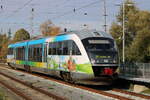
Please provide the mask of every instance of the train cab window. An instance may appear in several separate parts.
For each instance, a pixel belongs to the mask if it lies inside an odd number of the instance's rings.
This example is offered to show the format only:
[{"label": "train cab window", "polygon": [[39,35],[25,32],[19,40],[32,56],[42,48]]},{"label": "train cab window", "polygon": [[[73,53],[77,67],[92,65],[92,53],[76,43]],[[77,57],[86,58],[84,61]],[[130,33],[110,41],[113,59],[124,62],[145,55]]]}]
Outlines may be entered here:
[{"label": "train cab window", "polygon": [[15,49],[11,48],[8,48],[8,55],[13,55],[13,50]]}]

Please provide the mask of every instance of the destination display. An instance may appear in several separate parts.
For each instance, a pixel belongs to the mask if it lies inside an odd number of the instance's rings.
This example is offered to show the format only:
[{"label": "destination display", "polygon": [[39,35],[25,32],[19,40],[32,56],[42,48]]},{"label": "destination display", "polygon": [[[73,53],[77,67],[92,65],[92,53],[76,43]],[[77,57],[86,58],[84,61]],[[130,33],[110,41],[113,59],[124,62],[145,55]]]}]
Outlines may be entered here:
[{"label": "destination display", "polygon": [[88,40],[89,44],[108,44],[111,43],[107,40]]},{"label": "destination display", "polygon": [[111,56],[106,56],[96,55],[97,60],[98,59],[105,58],[111,58]]}]

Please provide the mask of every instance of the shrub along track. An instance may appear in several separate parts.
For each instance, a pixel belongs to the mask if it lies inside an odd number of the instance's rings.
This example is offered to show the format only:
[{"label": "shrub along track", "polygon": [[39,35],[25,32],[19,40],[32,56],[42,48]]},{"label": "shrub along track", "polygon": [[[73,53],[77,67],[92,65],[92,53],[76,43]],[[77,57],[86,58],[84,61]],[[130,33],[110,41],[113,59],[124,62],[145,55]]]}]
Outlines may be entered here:
[{"label": "shrub along track", "polygon": [[[63,80],[58,80],[47,76],[45,75],[33,73],[29,73],[21,70],[15,70],[17,71],[30,74],[36,76],[41,77],[45,79],[61,83],[67,85],[77,88],[83,89],[88,91],[96,93],[102,95],[114,98],[114,99],[125,100],[133,100],[133,99],[125,97],[125,96],[118,95],[106,92],[107,91],[99,90],[95,89],[79,85],[73,84],[67,82],[61,81]],[[123,90],[119,89],[112,89],[111,91],[119,92],[125,94],[132,95],[130,96],[135,96],[145,99],[150,99],[150,96],[148,96],[141,94],[136,93]],[[63,100],[63,98],[60,98],[56,96],[57,97],[53,96],[53,94],[48,93],[47,94],[52,96],[50,97],[53,97],[59,100]],[[33,87],[31,88],[36,88],[36,90],[39,90],[39,89],[35,87]],[[25,83],[24,83],[22,84],[27,84]],[[2,74],[4,73],[0,73],[1,74]],[[8,66],[7,68],[9,68]],[[9,75],[8,77],[10,77]],[[41,90],[40,88],[40,92]]]}]

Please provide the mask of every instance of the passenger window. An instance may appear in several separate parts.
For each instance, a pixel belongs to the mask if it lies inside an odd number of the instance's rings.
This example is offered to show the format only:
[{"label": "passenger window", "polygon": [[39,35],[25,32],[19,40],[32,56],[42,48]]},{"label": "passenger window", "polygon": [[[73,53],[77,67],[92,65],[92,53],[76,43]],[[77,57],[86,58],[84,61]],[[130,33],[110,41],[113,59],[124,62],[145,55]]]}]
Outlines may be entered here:
[{"label": "passenger window", "polygon": [[78,47],[77,46],[74,41],[70,40],[65,40],[67,41],[57,42],[49,43],[49,53],[47,54],[52,55],[81,55],[81,52],[80,52]]},{"label": "passenger window", "polygon": [[62,46],[62,42],[57,42],[57,53],[58,55],[62,55],[62,50],[63,52],[62,48],[63,50]]},{"label": "passenger window", "polygon": [[57,43],[56,42],[52,44],[52,55],[57,55],[57,49],[56,51]]},{"label": "passenger window", "polygon": [[17,47],[16,50],[16,59],[19,60],[25,60],[25,47],[24,46],[22,47]]},{"label": "passenger window", "polygon": [[42,62],[42,44],[37,44],[39,45],[33,45],[29,46],[28,51],[28,57],[29,61],[31,61]]},{"label": "passenger window", "polygon": [[8,48],[8,55],[13,55],[13,48]]},{"label": "passenger window", "polygon": [[73,40],[72,45],[72,49],[73,47],[72,51],[72,55],[81,55],[81,54],[78,47],[77,46]]},{"label": "passenger window", "polygon": [[49,43],[49,49],[48,54],[51,55],[52,55],[52,50],[53,52],[52,47],[52,43]]},{"label": "passenger window", "polygon": [[63,55],[69,55],[68,48],[68,41],[64,41],[63,44]]}]

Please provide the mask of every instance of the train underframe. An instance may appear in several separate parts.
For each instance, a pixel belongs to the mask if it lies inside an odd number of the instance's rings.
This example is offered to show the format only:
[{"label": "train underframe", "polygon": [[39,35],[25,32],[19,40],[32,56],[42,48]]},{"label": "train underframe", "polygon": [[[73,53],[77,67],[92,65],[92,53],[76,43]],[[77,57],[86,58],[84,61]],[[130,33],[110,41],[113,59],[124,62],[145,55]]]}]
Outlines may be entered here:
[{"label": "train underframe", "polygon": [[89,74],[74,72],[69,72],[56,70],[52,70],[44,68],[39,68],[33,67],[26,65],[21,65],[10,63],[7,64],[12,68],[19,69],[23,69],[27,71],[28,72],[37,72],[53,76],[58,77],[66,81],[73,83],[81,84],[90,85],[111,85],[117,77],[117,72],[116,74],[117,66],[107,67],[99,67],[93,66],[93,70],[94,74]]}]

